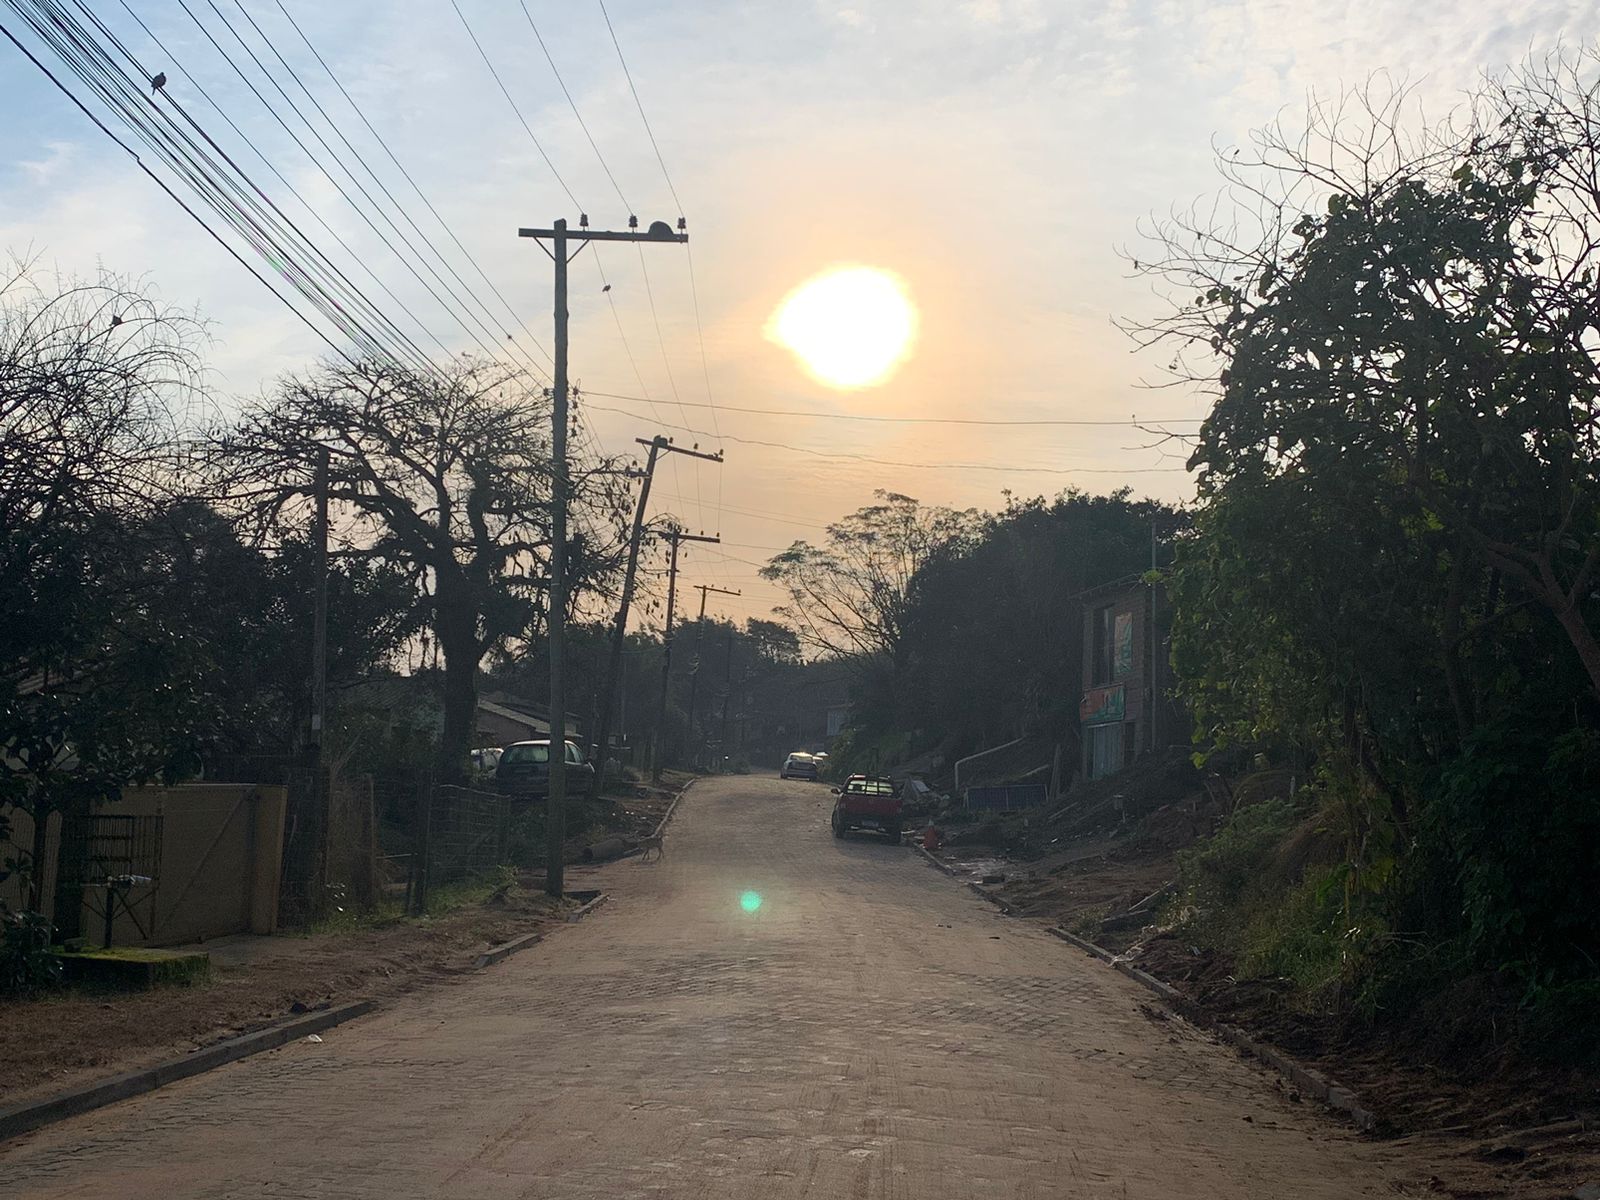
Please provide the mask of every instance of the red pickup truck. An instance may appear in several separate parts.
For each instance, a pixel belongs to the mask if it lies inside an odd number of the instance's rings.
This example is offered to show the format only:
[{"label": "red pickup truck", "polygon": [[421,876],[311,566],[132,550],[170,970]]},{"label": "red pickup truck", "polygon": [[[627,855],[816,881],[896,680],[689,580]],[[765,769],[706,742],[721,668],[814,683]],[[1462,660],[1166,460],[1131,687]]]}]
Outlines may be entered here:
[{"label": "red pickup truck", "polygon": [[831,817],[832,830],[835,837],[842,838],[850,829],[864,829],[883,833],[896,844],[900,843],[902,832],[902,800],[899,789],[889,778],[852,774],[841,788],[832,789],[837,797]]}]

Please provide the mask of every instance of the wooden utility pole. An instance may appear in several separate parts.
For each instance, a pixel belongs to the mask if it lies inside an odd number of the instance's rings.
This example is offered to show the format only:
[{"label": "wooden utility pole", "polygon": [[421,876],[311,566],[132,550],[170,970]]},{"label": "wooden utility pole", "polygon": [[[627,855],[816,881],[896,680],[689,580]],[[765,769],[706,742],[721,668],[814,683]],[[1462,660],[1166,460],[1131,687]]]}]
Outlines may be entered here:
[{"label": "wooden utility pole", "polygon": [[644,530],[647,506],[655,468],[660,452],[678,453],[719,463],[723,461],[721,453],[709,453],[678,447],[662,434],[650,439],[635,439],[637,443],[648,447],[649,451],[633,522],[626,568],[618,611],[613,624],[603,702],[599,709],[598,736],[594,746],[598,762],[591,786],[591,796],[597,799],[603,787],[605,767],[608,755],[612,709],[620,675],[627,622],[636,579],[637,563]]},{"label": "wooden utility pole", "polygon": [[701,598],[697,625],[694,655],[691,666],[691,685],[687,718],[687,723],[692,744],[697,742],[695,735],[695,718],[698,681],[701,664],[701,648],[703,643],[705,611],[708,593],[714,592],[722,595],[741,596],[743,591],[723,588],[711,585],[701,584],[696,586],[701,593]]},{"label": "wooden utility pole", "polygon": [[548,635],[550,674],[550,741],[547,816],[546,894],[559,898],[564,892],[565,818],[565,740],[566,728],[564,659],[566,588],[566,535],[568,494],[567,431],[568,409],[568,321],[567,294],[568,240],[578,241],[578,251],[590,240],[687,243],[683,218],[678,219],[679,233],[663,222],[653,222],[645,233],[637,232],[637,218],[630,216],[628,231],[588,231],[586,214],[580,216],[580,230],[570,232],[565,219],[557,219],[550,229],[519,228],[518,235],[552,243],[546,251],[554,263],[554,329],[555,333],[552,426],[552,479],[551,560]]},{"label": "wooden utility pole", "polygon": [[652,781],[659,783],[662,769],[661,757],[670,677],[674,622],[676,579],[679,547],[682,542],[720,543],[719,536],[691,535],[676,526],[671,526],[661,535],[670,542],[669,591],[663,645],[663,668],[656,721],[652,732],[651,753]]}]

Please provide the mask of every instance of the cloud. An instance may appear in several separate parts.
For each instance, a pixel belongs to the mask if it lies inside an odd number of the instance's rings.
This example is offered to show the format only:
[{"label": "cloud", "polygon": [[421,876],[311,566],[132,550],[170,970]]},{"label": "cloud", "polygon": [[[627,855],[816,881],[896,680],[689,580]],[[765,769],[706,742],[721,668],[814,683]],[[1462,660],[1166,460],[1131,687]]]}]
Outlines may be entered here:
[{"label": "cloud", "polygon": [[44,143],[43,148],[47,153],[43,158],[32,160],[19,160],[15,166],[23,172],[32,186],[41,187],[51,184],[61,172],[70,166],[77,154],[77,146],[71,142],[59,140],[51,140]]}]

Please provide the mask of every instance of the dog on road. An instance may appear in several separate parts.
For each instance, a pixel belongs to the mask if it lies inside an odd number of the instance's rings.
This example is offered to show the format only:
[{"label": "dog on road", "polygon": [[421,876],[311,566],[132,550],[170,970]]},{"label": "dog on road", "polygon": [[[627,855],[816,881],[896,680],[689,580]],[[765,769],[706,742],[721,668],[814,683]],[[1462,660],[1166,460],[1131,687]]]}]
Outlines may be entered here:
[{"label": "dog on road", "polygon": [[659,834],[652,834],[641,839],[642,853],[640,857],[640,862],[649,861],[653,850],[657,861],[663,857],[663,836]]}]

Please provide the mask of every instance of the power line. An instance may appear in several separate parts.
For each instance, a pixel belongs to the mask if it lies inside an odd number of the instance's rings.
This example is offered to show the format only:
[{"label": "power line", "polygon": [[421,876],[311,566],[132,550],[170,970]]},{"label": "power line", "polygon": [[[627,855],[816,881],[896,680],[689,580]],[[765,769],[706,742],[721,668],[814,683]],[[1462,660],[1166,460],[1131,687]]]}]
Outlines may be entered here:
[{"label": "power line", "polygon": [[678,211],[681,216],[685,211],[671,179],[629,68],[603,0],[597,0],[624,74],[658,163]]},{"label": "power line", "polygon": [[[261,206],[266,194],[229,158],[233,178],[143,91],[152,78],[114,35],[106,34],[142,75],[135,84],[87,30],[53,0],[10,0],[10,6],[126,127],[238,234],[240,238],[366,355],[399,363],[411,356],[431,370],[426,358],[400,334],[401,351],[396,352],[362,323],[376,316],[379,326],[398,331],[291,223]],[[122,140],[115,137],[52,73],[44,73],[172,195],[171,191]],[[357,318],[317,280],[319,275],[347,294],[345,298],[367,314]],[[210,145],[216,145],[186,114],[182,114]],[[173,98],[167,98],[174,111],[182,111]],[[216,238],[215,230],[202,220],[201,225]],[[300,260],[309,254],[310,267]],[[90,19],[105,28],[91,12]]]},{"label": "power line", "polygon": [[632,206],[628,201],[598,146],[559,70],[524,0],[519,0],[521,8],[545,58],[573,113],[625,210],[633,212]]},{"label": "power line", "polygon": [[456,0],[451,0],[452,6],[495,82],[517,116],[535,147],[561,188],[575,208],[582,208],[545,150],[508,90]]},{"label": "power line", "polygon": [[[843,413],[829,413],[812,410],[789,410],[682,402],[680,406],[688,408],[719,408],[723,411],[766,416],[894,424],[940,424],[1003,427],[1072,427],[1087,426],[1128,427],[1203,422],[1204,418],[1184,417],[1137,419],[1002,419],[889,416]],[[585,394],[608,399],[652,403],[649,398],[592,390]]]},{"label": "power line", "polygon": [[[608,12],[603,0],[597,0],[609,34],[647,136],[680,218],[686,216],[686,210],[676,190]],[[696,279],[693,264],[692,249],[685,248],[695,323],[708,404],[711,410],[714,429],[719,429],[709,373]],[[722,476],[719,472],[717,487],[718,524],[722,503]],[[674,396],[682,408],[682,402],[673,383]],[[647,273],[645,278],[647,293],[651,290]],[[656,314],[652,295],[651,300],[652,317]],[[696,469],[696,485],[698,494],[699,475]],[[667,357],[663,342],[663,358]],[[667,372],[671,383],[670,365]],[[660,331],[657,321],[657,334],[659,339]]]},{"label": "power line", "polygon": [[[371,268],[305,198],[218,103],[192,73],[184,68],[181,61],[125,0],[121,0],[122,6],[141,29],[162,52],[171,68],[182,71],[199,94],[249,148],[256,157],[336,243],[361,266],[364,273],[447,355],[449,350],[437,336]],[[167,99],[174,109],[211,144],[215,145],[187,112],[168,95]],[[225,159],[238,170],[237,165],[219,148]],[[266,198],[276,212],[278,207]]]},{"label": "power line", "polygon": [[[805,454],[824,459],[916,469],[968,470],[1026,474],[1135,474],[1184,471],[1184,467],[1148,467],[1144,468],[1048,467],[995,464],[937,462],[929,463],[885,459],[845,452],[832,452],[768,440],[745,438],[729,434],[721,438],[726,441]],[[714,437],[710,432],[664,422],[666,427],[707,438]],[[629,415],[625,410],[590,404],[592,408]]]},{"label": "power line", "polygon": [[[213,0],[205,0],[208,6],[262,75],[313,137],[339,166],[344,175],[394,234],[411,253],[397,256],[403,265],[491,360],[499,357],[495,344],[501,336],[485,324],[438,273],[349,167],[344,165],[339,156],[259,57]],[[187,0],[177,0],[179,6],[257,98],[379,239],[386,238],[366,212],[289,126],[273,105],[260,91],[191,8]],[[412,255],[418,260],[434,281],[462,310],[457,313],[420,274],[412,262]],[[277,51],[271,40],[262,35],[252,20],[252,25],[271,51],[285,67],[300,89],[310,97],[310,93]],[[378,185],[381,190],[387,191],[358,153],[351,147],[351,153]],[[469,326],[462,313],[490,340],[486,344]],[[428,239],[418,231],[423,241],[440,261],[444,261]],[[402,217],[415,226],[403,209],[395,205]],[[343,138],[342,133],[329,121],[336,135]]]},{"label": "power line", "polygon": [[[82,112],[115,143],[132,157],[141,170],[230,255],[254,277],[335,353],[348,359],[343,350],[335,343],[231,246],[163,180],[141,161],[137,153],[121,139],[94,113],[4,25],[0,25],[0,31],[27,58]],[[19,12],[26,22],[27,17]]]},{"label": "power line", "polygon": [[463,255],[505,309],[509,316],[520,325],[536,348],[549,360],[550,355],[538,338],[528,329],[526,321],[518,315],[472,254],[466,248],[380,134],[285,6],[282,0],[274,0],[276,5],[356,114],[384,151],[387,156]]}]

